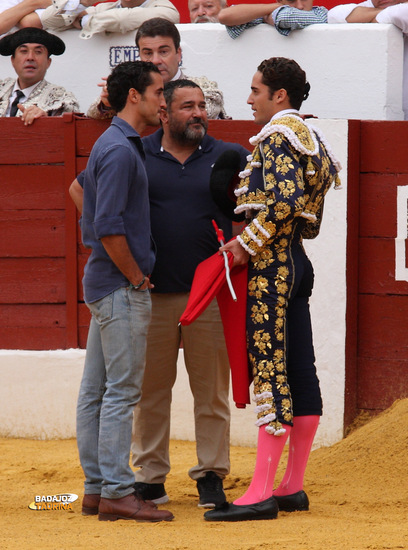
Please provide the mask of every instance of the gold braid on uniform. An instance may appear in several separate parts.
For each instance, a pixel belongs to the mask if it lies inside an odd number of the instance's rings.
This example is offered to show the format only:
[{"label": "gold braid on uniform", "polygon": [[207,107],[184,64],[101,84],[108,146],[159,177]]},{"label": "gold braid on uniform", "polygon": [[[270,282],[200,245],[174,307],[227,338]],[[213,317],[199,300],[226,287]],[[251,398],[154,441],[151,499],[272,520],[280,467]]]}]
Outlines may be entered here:
[{"label": "gold braid on uniform", "polygon": [[[335,156],[321,131],[298,117],[290,114],[267,123],[258,134],[249,140],[251,144],[255,146],[253,153],[246,158],[248,162],[245,168],[239,175],[241,181],[235,192],[237,199],[237,206],[234,213],[261,211],[274,204],[275,198],[274,193],[269,191],[276,185],[272,173],[267,174],[266,191],[258,189],[249,192],[249,179],[254,168],[262,166],[262,157],[259,145],[269,137],[273,135],[273,141],[277,146],[282,140],[282,135],[287,139],[292,147],[301,155],[305,155],[308,159],[306,172],[298,176],[308,178],[313,186],[313,180],[317,176],[312,157],[319,153],[319,144],[314,133],[317,134],[336,172],[333,176],[335,190],[342,188],[337,172],[341,169],[341,165]],[[237,237],[242,247],[252,256],[257,255],[276,234],[276,227],[273,222],[265,220],[266,214],[260,214],[248,224],[242,234]],[[306,226],[305,233],[309,233],[311,238],[315,237],[319,231],[313,231],[312,226],[318,223],[318,214],[322,207],[323,194],[318,194],[314,201],[311,197],[300,198],[296,206],[295,216],[303,217],[310,222],[311,227]],[[281,210],[280,215],[284,219],[288,207],[282,202],[273,207]],[[266,158],[265,164],[268,169],[268,144],[263,142],[263,153]],[[290,159],[286,157],[281,162],[291,168]],[[290,188],[283,190],[281,194],[290,193]],[[329,171],[329,166],[325,166],[326,170]]]},{"label": "gold braid on uniform", "polygon": [[[293,277],[290,255],[291,240],[296,226],[294,220],[300,217],[307,220],[301,236],[314,238],[319,232],[325,194],[333,181],[335,189],[341,188],[337,172],[342,168],[321,132],[305,122],[298,116],[289,114],[270,122],[262,128],[261,132],[249,140],[254,147],[253,153],[247,157],[247,165],[239,175],[241,180],[235,192],[237,199],[236,213],[246,212],[248,224],[237,238],[241,245],[251,256],[251,264],[255,271],[248,281],[248,295],[251,300],[250,323],[247,327],[250,346],[249,360],[253,373],[257,420],[256,426],[266,425],[267,433],[281,435],[287,431],[277,416],[277,409],[282,420],[290,425],[293,418],[292,403],[286,370],[285,329],[287,300],[289,299]],[[266,276],[272,265],[274,274],[272,280]],[[252,173],[257,169],[262,169],[261,173]],[[271,301],[271,295],[276,296],[276,301]]]}]

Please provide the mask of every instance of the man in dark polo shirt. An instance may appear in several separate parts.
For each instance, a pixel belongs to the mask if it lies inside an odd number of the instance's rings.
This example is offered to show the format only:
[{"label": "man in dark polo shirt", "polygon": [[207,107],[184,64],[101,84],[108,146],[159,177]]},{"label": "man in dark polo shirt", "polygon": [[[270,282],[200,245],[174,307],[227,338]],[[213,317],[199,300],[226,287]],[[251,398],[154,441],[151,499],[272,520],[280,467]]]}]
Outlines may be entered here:
[{"label": "man in dark polo shirt", "polygon": [[110,100],[117,113],[111,125],[95,143],[84,174],[83,189],[83,207],[81,224],[83,244],[92,250],[86,266],[83,281],[85,301],[92,315],[88,338],[84,371],[79,393],[77,409],[77,440],[81,464],[85,475],[85,494],[82,505],[83,515],[99,515],[99,520],[127,519],[145,521],[172,520],[172,514],[143,501],[134,491],[134,476],[129,464],[133,409],[140,397],[145,360],[146,336],[151,314],[150,283],[148,276],[153,269],[154,255],[150,234],[148,182],[144,165],[144,154],[139,134],[149,125],[158,125],[160,109],[164,107],[162,76],[152,63],[128,62],[117,66],[112,72],[107,83]]},{"label": "man in dark polo shirt", "polygon": [[152,231],[157,248],[156,264],[152,274],[152,322],[149,329],[145,373],[142,389],[142,397],[135,410],[132,449],[132,461],[136,468],[136,490],[146,499],[161,503],[169,501],[163,484],[170,469],[169,452],[170,415],[172,390],[177,374],[177,361],[181,340],[183,344],[184,358],[194,399],[195,434],[198,463],[189,470],[190,477],[196,481],[199,494],[199,506],[212,507],[225,501],[222,481],[229,471],[229,435],[230,417],[228,397],[229,383],[229,367],[222,326],[216,301],[190,326],[177,326],[187,302],[196,266],[217,251],[219,246],[212,223],[213,218],[223,230],[226,240],[231,239],[232,223],[216,206],[210,194],[209,183],[212,166],[220,155],[229,148],[239,152],[241,159],[241,167],[245,165],[248,152],[240,145],[222,142],[206,134],[208,125],[205,99],[201,88],[190,80],[177,80],[166,83],[164,92],[167,109],[162,115],[162,129],[143,139],[149,185]]}]

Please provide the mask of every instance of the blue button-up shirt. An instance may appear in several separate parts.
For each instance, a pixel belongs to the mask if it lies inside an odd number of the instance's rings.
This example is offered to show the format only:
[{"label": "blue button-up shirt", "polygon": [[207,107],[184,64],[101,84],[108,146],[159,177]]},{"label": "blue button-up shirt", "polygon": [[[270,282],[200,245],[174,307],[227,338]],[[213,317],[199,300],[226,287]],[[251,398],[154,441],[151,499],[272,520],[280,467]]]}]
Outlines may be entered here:
[{"label": "blue button-up shirt", "polygon": [[83,282],[85,301],[91,303],[102,298],[122,286],[126,286],[130,283],[113,262],[103,246],[101,239],[106,236],[117,235],[125,235],[131,252],[143,273],[151,274],[154,264],[154,251],[150,233],[150,219],[147,176],[145,171],[143,146],[139,135],[132,126],[119,117],[114,117],[110,126],[96,142],[92,150],[84,175],[84,197],[81,224],[83,244],[93,250],[85,267]]}]

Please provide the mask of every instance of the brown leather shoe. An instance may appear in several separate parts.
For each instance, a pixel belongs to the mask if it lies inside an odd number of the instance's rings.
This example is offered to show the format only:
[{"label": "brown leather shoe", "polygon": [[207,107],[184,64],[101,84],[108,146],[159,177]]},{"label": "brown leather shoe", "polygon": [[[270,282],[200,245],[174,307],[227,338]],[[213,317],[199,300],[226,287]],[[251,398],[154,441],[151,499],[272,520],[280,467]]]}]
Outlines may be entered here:
[{"label": "brown leather shoe", "polygon": [[170,511],[164,510],[158,510],[139,498],[133,493],[131,494],[119,499],[111,499],[101,498],[99,506],[99,521],[115,521],[119,519],[124,519],[128,520],[157,522],[162,521],[171,521],[174,517]]},{"label": "brown leather shoe", "polygon": [[85,494],[82,501],[82,515],[97,515],[100,501],[101,497],[100,494]]},{"label": "brown leather shoe", "polygon": [[[98,494],[85,494],[83,498],[82,505],[82,515],[98,515],[99,507],[101,496]],[[145,501],[146,505],[155,509],[157,509],[157,505],[152,501],[147,500],[149,501]]]}]

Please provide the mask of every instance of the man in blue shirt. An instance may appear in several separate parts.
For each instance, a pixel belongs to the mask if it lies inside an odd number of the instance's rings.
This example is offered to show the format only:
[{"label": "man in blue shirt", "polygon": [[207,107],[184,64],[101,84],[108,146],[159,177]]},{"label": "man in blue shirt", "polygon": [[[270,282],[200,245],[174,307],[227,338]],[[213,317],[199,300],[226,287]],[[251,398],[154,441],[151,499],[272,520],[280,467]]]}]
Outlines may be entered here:
[{"label": "man in blue shirt", "polygon": [[[194,399],[194,411],[198,464],[189,470],[190,477],[196,481],[200,498],[199,506],[209,507],[222,503],[225,499],[221,480],[229,473],[229,366],[221,321],[216,300],[191,326],[179,327],[179,320],[186,306],[196,266],[217,251],[219,246],[212,224],[212,218],[223,229],[226,241],[231,238],[232,224],[216,205],[211,196],[209,184],[212,167],[222,153],[232,150],[237,154],[241,169],[245,166],[248,151],[239,145],[221,141],[207,135],[207,118],[206,103],[201,88],[192,81],[181,79],[167,83],[164,92],[167,108],[162,114],[162,129],[142,139],[146,155],[146,170],[148,175],[152,233],[157,249],[156,263],[152,275],[152,321],[149,328],[142,398],[135,410],[132,462],[137,469],[135,489],[146,500],[161,504],[169,501],[164,484],[170,468],[169,453],[170,413],[172,389],[177,375],[177,361],[181,340],[183,344],[184,358]],[[83,174],[71,186],[70,193],[81,211]]]},{"label": "man in blue shirt", "polygon": [[143,501],[134,491],[134,476],[129,464],[133,410],[140,397],[145,361],[146,336],[151,314],[150,287],[149,275],[153,269],[154,257],[150,234],[148,183],[144,165],[144,154],[139,134],[149,125],[156,125],[159,121],[159,112],[164,106],[162,76],[152,63],[128,62],[116,67],[108,79],[109,98],[117,113],[110,127],[94,144],[84,176],[83,214],[81,224],[83,243],[93,250],[85,268],[83,283],[85,300],[92,314],[88,338],[84,371],[77,406],[77,440],[81,464],[85,474],[85,494],[81,508],[85,515],[99,515],[100,520],[128,519],[150,521],[172,520],[173,514]]},{"label": "man in blue shirt", "polygon": [[142,397],[135,410],[132,450],[133,465],[138,468],[136,472],[136,489],[146,499],[165,504],[169,499],[163,486],[170,468],[169,452],[170,414],[172,390],[177,374],[177,361],[181,340],[183,344],[184,358],[194,399],[195,434],[198,463],[188,471],[190,476],[196,482],[199,495],[199,506],[212,507],[225,501],[222,480],[229,472],[229,428],[230,418],[228,398],[229,382],[229,366],[217,302],[213,302],[202,316],[189,326],[179,327],[179,320],[186,306],[195,270],[198,264],[216,252],[219,246],[212,224],[212,218],[223,229],[226,241],[231,238],[232,222],[221,212],[212,199],[209,184],[212,167],[222,153],[231,149],[237,152],[243,168],[248,152],[239,145],[217,140],[206,134],[208,125],[205,99],[201,88],[190,80],[176,80],[166,84],[164,93],[167,107],[162,116],[162,129],[143,139],[146,155],[146,169],[148,174],[152,232],[157,248],[157,258],[151,279],[154,286],[152,294],[152,322],[149,329]]}]

